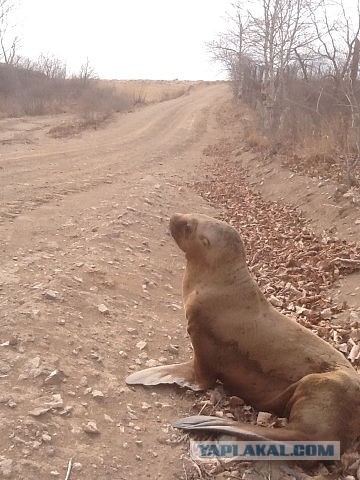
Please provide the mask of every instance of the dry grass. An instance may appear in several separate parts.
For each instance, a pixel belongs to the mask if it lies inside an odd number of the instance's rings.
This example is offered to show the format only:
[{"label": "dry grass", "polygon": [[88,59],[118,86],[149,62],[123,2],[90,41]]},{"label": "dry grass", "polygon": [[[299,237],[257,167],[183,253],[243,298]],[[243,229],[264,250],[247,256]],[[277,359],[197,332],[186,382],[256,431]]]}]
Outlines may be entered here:
[{"label": "dry grass", "polygon": [[96,130],[110,117],[107,115],[96,114],[96,112],[92,112],[91,116],[87,118],[83,118],[69,122],[64,122],[51,128],[48,132],[49,135],[54,138],[63,138],[75,136],[86,130],[92,129]]},{"label": "dry grass", "polygon": [[[302,122],[302,128],[297,133],[297,137],[289,135],[291,124],[288,130],[265,135],[260,127],[255,113],[247,109],[247,121],[244,126],[243,140],[249,148],[257,152],[261,152],[266,157],[276,155],[285,166],[298,173],[305,174],[317,178],[330,179],[336,182],[347,185],[348,188],[360,185],[360,165],[351,167],[351,162],[355,161],[357,157],[355,149],[348,141],[346,124],[340,119],[331,119],[320,122],[317,130],[313,129],[311,123],[304,117]],[[349,172],[349,165],[352,170]]]},{"label": "dry grass", "polygon": [[78,119],[63,123],[51,129],[48,133],[55,138],[59,138],[75,135],[86,129],[99,127],[101,123],[110,118],[114,113],[128,111],[135,106],[143,106],[150,103],[159,102],[174,99],[186,94],[200,82],[139,80],[129,81],[84,80],[77,78],[50,78],[40,71],[7,65],[0,63],[0,118],[66,113],[78,115]]},{"label": "dry grass", "polygon": [[250,147],[256,150],[260,150],[268,148],[270,143],[268,138],[259,131],[252,128],[247,128],[245,131],[244,135],[244,139],[248,145]]},{"label": "dry grass", "polygon": [[180,81],[176,80],[172,81],[138,80],[112,80],[107,82],[103,81],[106,84],[110,84],[118,92],[129,95],[128,96],[133,99],[135,104],[139,104],[160,102],[170,100],[181,96],[190,92],[191,90],[202,82],[184,81]]},{"label": "dry grass", "polygon": [[115,112],[125,111],[134,106],[169,100],[188,93],[198,82],[174,81],[155,81],[145,80],[123,81],[90,80],[85,82],[80,79],[50,78],[38,71],[4,64],[0,64],[0,117],[16,117],[26,115],[38,115],[64,113],[79,113],[85,120],[94,122]]}]

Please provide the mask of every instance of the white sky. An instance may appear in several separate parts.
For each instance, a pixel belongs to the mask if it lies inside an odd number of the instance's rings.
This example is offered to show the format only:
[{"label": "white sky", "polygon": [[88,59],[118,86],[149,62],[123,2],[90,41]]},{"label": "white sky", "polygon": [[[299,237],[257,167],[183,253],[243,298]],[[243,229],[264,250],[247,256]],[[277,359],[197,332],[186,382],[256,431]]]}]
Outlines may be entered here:
[{"label": "white sky", "polygon": [[16,26],[16,33],[21,39],[20,54],[35,59],[42,53],[53,54],[67,62],[70,72],[78,72],[81,64],[88,58],[101,78],[136,79],[218,79],[225,78],[219,67],[210,61],[204,43],[213,39],[218,32],[223,30],[225,15],[231,0],[25,0],[18,0],[17,13],[12,18]]},{"label": "white sky", "polygon": [[[77,73],[88,56],[92,66],[101,78],[136,79],[198,79],[211,80],[222,79],[226,77],[220,66],[211,62],[205,44],[226,28],[225,15],[230,9],[231,0],[13,0],[18,6],[11,19],[15,26],[14,31],[21,41],[20,54],[35,59],[42,53],[54,55],[67,63],[69,73]],[[356,0],[343,0],[345,6],[348,11],[355,9]],[[244,0],[244,5],[252,6],[251,0]]]}]

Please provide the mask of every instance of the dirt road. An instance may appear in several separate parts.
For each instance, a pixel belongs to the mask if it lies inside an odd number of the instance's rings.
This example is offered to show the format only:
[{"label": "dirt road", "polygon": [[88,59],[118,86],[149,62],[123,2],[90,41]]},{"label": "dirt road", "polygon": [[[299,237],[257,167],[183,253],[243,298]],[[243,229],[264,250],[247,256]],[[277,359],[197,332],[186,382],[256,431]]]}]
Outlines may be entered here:
[{"label": "dirt road", "polygon": [[[183,256],[169,235],[168,221],[171,214],[180,211],[219,215],[193,189],[194,180],[207,176],[217,179],[212,168],[205,169],[219,153],[221,159],[231,156],[249,172],[235,184],[235,189],[257,189],[263,198],[289,202],[301,207],[316,231],[332,227],[340,238],[356,242],[359,233],[358,208],[346,206],[350,213],[344,217],[332,196],[337,187],[330,182],[325,185],[305,176],[298,177],[275,162],[265,164],[241,144],[241,126],[238,110],[230,105],[230,91],[224,83],[194,87],[189,95],[117,116],[103,128],[83,132],[80,136],[56,139],[48,135],[49,130],[60,123],[59,117],[0,119],[0,477],[24,480],[65,479],[68,462],[72,459],[71,479],[194,479],[200,477],[188,458],[188,444],[170,424],[174,419],[201,409],[201,398],[190,392],[166,386],[154,389],[128,388],[124,380],[128,373],[146,367],[182,361],[191,357],[181,302],[181,282],[184,264]],[[359,273],[340,280],[332,294],[348,304],[355,313],[360,312]],[[257,217],[271,212],[265,201],[259,201],[256,207],[244,200],[239,207]],[[261,476],[248,470],[245,479],[269,478],[269,470]],[[217,392],[208,396],[218,406]],[[227,199],[225,182],[220,197]],[[344,311],[344,321],[348,321],[349,311]],[[220,468],[219,478],[227,478]]]},{"label": "dirt road", "polygon": [[2,132],[7,131],[13,141],[4,141],[0,151],[0,252],[1,262],[0,293],[0,476],[19,479],[65,478],[68,461],[73,458],[72,479],[180,478],[187,461],[181,458],[188,448],[177,440],[181,437],[169,425],[172,420],[185,413],[191,406],[193,395],[173,388],[129,390],[124,383],[125,376],[134,369],[186,359],[190,354],[181,305],[180,289],[183,263],[182,255],[169,236],[167,223],[170,215],[178,210],[211,213],[210,207],[186,185],[194,178],[202,149],[222,134],[214,119],[217,108],[229,94],[226,85],[198,87],[189,95],[118,117],[104,129],[83,133],[81,137],[58,140],[45,135],[55,118],[2,122]]}]

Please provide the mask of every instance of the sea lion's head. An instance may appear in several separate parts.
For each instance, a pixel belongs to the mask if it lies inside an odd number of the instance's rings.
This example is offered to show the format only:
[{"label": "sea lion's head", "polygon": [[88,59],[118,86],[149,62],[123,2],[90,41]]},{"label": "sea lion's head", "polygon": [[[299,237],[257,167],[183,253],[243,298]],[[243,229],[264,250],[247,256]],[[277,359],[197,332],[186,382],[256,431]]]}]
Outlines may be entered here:
[{"label": "sea lion's head", "polygon": [[185,252],[188,260],[197,260],[211,264],[225,263],[237,261],[245,259],[245,253],[243,243],[239,234],[234,228],[227,223],[201,214],[174,214],[170,220],[170,230],[173,237],[181,250]]}]

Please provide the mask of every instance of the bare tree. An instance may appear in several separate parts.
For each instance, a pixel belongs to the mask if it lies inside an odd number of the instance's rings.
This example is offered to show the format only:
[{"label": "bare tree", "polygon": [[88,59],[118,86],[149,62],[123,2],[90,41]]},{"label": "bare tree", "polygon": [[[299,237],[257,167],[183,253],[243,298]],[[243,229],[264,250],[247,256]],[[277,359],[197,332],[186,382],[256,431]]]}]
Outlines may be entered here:
[{"label": "bare tree", "polygon": [[10,28],[9,22],[9,18],[14,8],[14,3],[10,0],[0,0],[0,59],[5,63],[9,64],[13,64],[16,62],[17,56],[16,54],[19,42],[18,37],[13,35],[9,32]]},{"label": "bare tree", "polygon": [[308,0],[262,0],[262,14],[258,17],[253,16],[253,45],[261,45],[263,56],[264,72],[262,90],[265,111],[264,120],[266,129],[277,129],[287,106],[287,81],[288,75],[294,63],[299,58],[299,53],[310,41],[308,17]]},{"label": "bare tree", "polygon": [[82,82],[85,85],[89,80],[98,78],[94,68],[91,64],[88,57],[87,59],[86,57],[86,61],[81,65],[80,70],[78,77]]},{"label": "bare tree", "polygon": [[247,43],[248,39],[247,32],[249,24],[249,17],[246,11],[242,8],[241,1],[231,4],[231,11],[227,15],[227,19],[229,27],[227,31],[218,35],[217,38],[207,44],[209,50],[213,60],[222,64],[224,68],[228,73],[233,84],[233,91],[235,95],[241,97],[244,93],[244,88],[246,84],[245,79],[246,73],[249,66],[249,62],[246,54],[249,46]]},{"label": "bare tree", "polygon": [[223,65],[233,83],[235,94],[257,109],[263,128],[272,132],[272,140],[287,138],[290,143],[301,139],[305,143],[307,138],[314,142],[318,141],[321,149],[325,144],[332,148],[333,158],[344,158],[343,177],[349,186],[360,181],[360,82],[359,75],[360,53],[360,0],[354,0],[345,8],[344,0],[268,0],[253,0],[250,10],[244,9],[244,5],[238,0],[232,7],[228,29],[208,44],[213,59]]},{"label": "bare tree", "polygon": [[360,164],[360,89],[357,80],[360,63],[360,41],[357,35],[353,44],[353,49],[349,69],[349,81],[347,82],[348,88],[346,95],[347,100],[348,100],[351,113],[351,120],[349,133],[352,137],[351,139],[356,148],[355,155],[353,156],[345,155],[346,163],[346,180],[349,187],[357,183],[356,172]]},{"label": "bare tree", "polygon": [[309,6],[310,15],[316,35],[311,47],[316,56],[320,59],[324,73],[331,76],[334,80],[337,87],[339,87],[344,78],[349,75],[356,41],[359,36],[360,30],[360,13],[359,0],[354,0],[354,7],[356,3],[357,14],[351,15],[345,8],[342,0],[336,1],[330,4],[325,0],[321,0],[316,12]]},{"label": "bare tree", "polygon": [[36,71],[37,67],[37,63],[28,57],[22,56],[21,57],[20,55],[16,57],[15,66],[24,70]]},{"label": "bare tree", "polygon": [[357,80],[359,68],[360,54],[360,41],[358,36],[356,36],[354,43],[353,54],[351,63],[350,68],[350,79],[352,84],[355,85],[356,80]]},{"label": "bare tree", "polygon": [[280,121],[281,115],[285,108],[285,98],[286,92],[285,77],[290,66],[299,55],[299,50],[309,42],[309,27],[307,6],[309,0],[257,0],[253,11],[244,11],[240,1],[232,5],[230,28],[208,45],[214,59],[221,62],[230,74],[230,78],[235,81],[240,93],[244,93],[244,89],[251,84],[253,90],[260,92],[264,113],[264,126],[269,129],[275,129]]},{"label": "bare tree", "polygon": [[329,5],[326,1],[322,0],[320,6],[316,14],[310,10],[312,22],[316,33],[316,40],[313,45],[313,50],[319,57],[321,64],[319,75],[323,80],[328,79],[332,80],[327,87],[328,96],[333,106],[333,113],[340,118],[345,126],[342,136],[342,146],[344,162],[345,180],[349,187],[356,183],[356,170],[360,161],[360,89],[358,81],[358,76],[360,56],[360,0],[355,0],[353,5],[355,9],[352,13],[346,9],[342,0],[336,1]]},{"label": "bare tree", "polygon": [[36,63],[34,68],[38,71],[42,73],[47,77],[51,79],[56,79],[54,78],[62,79],[66,78],[67,69],[65,62],[58,58],[52,55],[41,54],[38,59]]}]

